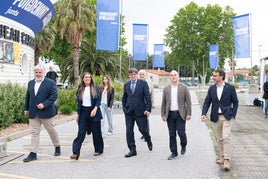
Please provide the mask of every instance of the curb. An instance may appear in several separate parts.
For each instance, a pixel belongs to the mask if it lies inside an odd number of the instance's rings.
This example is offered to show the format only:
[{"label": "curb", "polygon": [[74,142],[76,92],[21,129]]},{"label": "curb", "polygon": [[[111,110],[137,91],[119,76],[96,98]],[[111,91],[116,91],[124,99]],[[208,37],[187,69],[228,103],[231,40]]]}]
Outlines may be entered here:
[{"label": "curb", "polygon": [[[21,131],[15,133],[0,137],[0,142],[8,142],[21,137],[28,135],[30,133],[30,129],[25,130]],[[57,126],[62,124],[68,122],[75,120],[76,113],[72,115],[67,117],[63,119],[59,119],[54,121],[54,125]],[[42,130],[44,129],[42,125],[41,131]]]}]

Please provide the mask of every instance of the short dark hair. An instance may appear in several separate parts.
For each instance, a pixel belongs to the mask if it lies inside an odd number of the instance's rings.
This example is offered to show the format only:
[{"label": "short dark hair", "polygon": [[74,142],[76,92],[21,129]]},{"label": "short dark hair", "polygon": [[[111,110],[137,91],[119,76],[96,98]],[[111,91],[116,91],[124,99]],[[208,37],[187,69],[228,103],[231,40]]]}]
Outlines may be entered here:
[{"label": "short dark hair", "polygon": [[225,79],[225,72],[224,71],[220,69],[217,69],[213,71],[220,74],[218,75],[221,76],[222,76],[224,81]]},{"label": "short dark hair", "polygon": [[134,73],[138,74],[138,70],[135,68],[130,68],[128,72],[129,74]]}]

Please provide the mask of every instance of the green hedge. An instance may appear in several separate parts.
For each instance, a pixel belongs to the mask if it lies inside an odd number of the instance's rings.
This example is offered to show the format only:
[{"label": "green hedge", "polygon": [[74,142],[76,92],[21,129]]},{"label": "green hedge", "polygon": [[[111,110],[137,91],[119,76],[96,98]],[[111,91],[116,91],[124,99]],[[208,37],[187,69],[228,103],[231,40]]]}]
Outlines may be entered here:
[{"label": "green hedge", "polygon": [[28,119],[24,116],[24,105],[26,92],[26,88],[21,86],[18,84],[13,84],[10,82],[6,84],[0,84],[0,129],[2,129],[9,126],[13,123],[27,123]]},{"label": "green hedge", "polygon": [[69,110],[71,109],[73,111],[77,111],[77,104],[75,100],[75,97],[77,89],[59,89],[58,92],[58,99],[56,103],[57,105],[58,110],[63,114],[70,114]]}]

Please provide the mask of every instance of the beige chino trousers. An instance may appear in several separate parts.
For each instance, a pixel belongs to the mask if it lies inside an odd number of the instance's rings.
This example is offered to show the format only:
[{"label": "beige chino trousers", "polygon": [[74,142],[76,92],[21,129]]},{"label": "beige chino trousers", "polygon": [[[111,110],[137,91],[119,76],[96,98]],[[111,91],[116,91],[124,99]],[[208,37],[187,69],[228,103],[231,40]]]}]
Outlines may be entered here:
[{"label": "beige chino trousers", "polygon": [[219,119],[215,124],[214,122],[214,126],[218,139],[218,148],[220,156],[220,157],[224,157],[224,159],[229,159],[230,161],[231,155],[231,142],[230,138],[232,125],[232,120],[226,120],[224,116],[223,115],[219,115]]},{"label": "beige chino trousers", "polygon": [[38,152],[38,150],[40,139],[41,126],[43,123],[43,125],[47,131],[49,135],[54,146],[55,147],[59,147],[60,145],[59,138],[57,133],[54,127],[53,120],[53,118],[43,119],[41,119],[37,117],[33,118],[35,119],[30,119],[29,121],[30,125],[31,143],[31,150],[29,151],[36,153]]}]

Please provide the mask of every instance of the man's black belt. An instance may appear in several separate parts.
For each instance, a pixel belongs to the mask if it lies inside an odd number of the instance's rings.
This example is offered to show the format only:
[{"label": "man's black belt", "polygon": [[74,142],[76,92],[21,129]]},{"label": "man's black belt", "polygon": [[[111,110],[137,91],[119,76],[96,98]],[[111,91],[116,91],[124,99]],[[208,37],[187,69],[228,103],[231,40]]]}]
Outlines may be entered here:
[{"label": "man's black belt", "polygon": [[179,110],[170,110],[170,112],[179,112]]},{"label": "man's black belt", "polygon": [[223,113],[218,113],[218,115],[223,115]]}]

